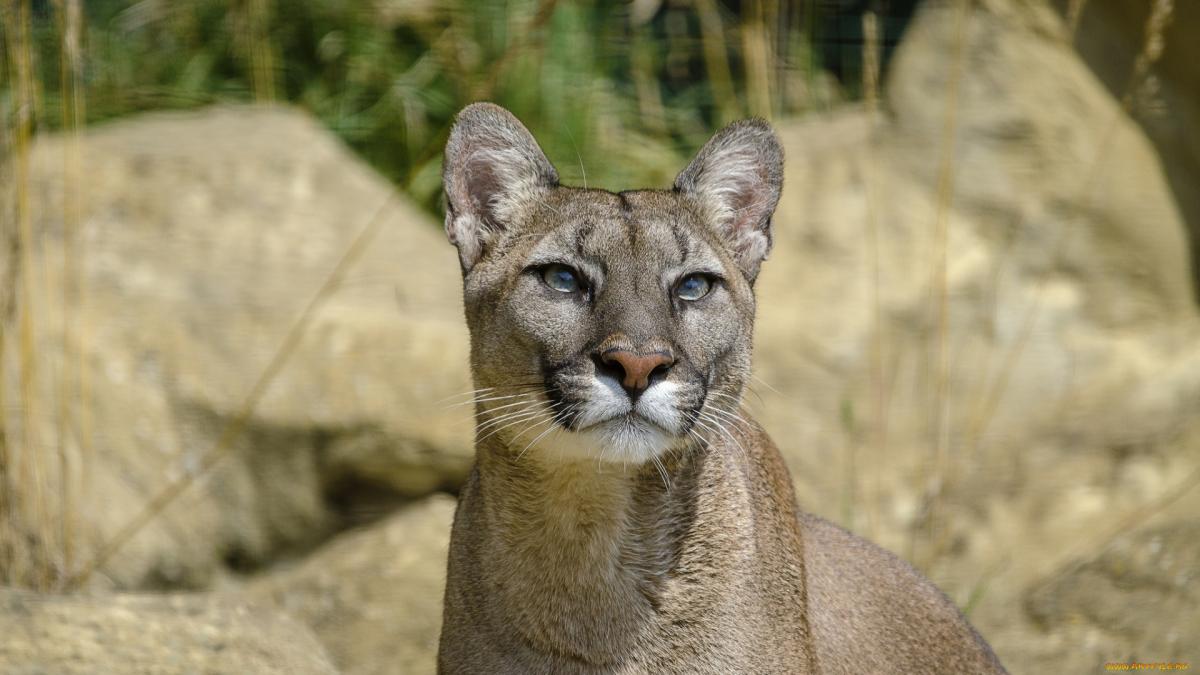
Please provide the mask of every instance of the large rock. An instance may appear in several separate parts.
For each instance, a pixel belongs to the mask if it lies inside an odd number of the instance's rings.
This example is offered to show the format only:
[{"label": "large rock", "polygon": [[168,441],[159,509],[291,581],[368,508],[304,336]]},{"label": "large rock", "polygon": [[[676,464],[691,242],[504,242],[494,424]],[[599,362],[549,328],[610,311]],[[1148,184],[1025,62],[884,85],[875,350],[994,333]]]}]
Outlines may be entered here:
[{"label": "large rock", "polygon": [[[761,277],[756,362],[759,379],[746,404],[779,442],[793,469],[801,503],[885,544],[922,567],[966,609],[1008,662],[1053,643],[1019,616],[1018,599],[1115,525],[1173,491],[1196,467],[1200,442],[1200,337],[1184,224],[1150,142],[1073,51],[1058,13],[1040,0],[982,0],[923,5],[891,64],[882,113],[874,118],[860,110],[818,116],[780,129],[788,157],[784,196],[776,216],[776,248]],[[1054,649],[1046,648],[1036,671],[1060,672]],[[1198,508],[1195,495],[1170,505],[1172,514]]]},{"label": "large rock", "polygon": [[229,675],[259,674],[298,675],[332,674],[338,672],[307,628],[280,613],[206,596],[103,595],[94,597],[38,595],[21,591],[0,590],[0,670],[9,675],[32,675],[51,673],[58,675],[188,675],[198,673]]},{"label": "large rock", "polygon": [[[965,22],[967,43],[953,121],[946,116],[961,4],[928,3],[898,51],[888,86],[889,114],[873,120],[862,112],[841,112],[782,127],[789,158],[783,199],[776,217],[777,245],[761,279],[757,351],[759,377],[784,395],[760,385],[769,425],[790,442],[801,481],[823,505],[839,504],[848,469],[811,475],[805,464],[872,444],[880,417],[888,419],[887,441],[901,446],[867,462],[917,461],[902,480],[915,483],[931,453],[904,447],[905,442],[973,452],[972,462],[1006,461],[1016,443],[1113,424],[1112,412],[1136,404],[1137,420],[1119,423],[1151,435],[1189,418],[1200,383],[1197,361],[1197,323],[1183,226],[1151,146],[1071,51],[1058,18],[1043,2],[979,2]],[[1170,392],[1156,398],[1143,390],[1171,373]],[[943,144],[949,142],[949,188],[941,198]],[[1056,96],[1072,105],[1051,105]]]},{"label": "large rock", "polygon": [[253,580],[241,593],[265,603],[273,603],[312,628],[342,672],[347,674],[434,673],[440,628],[450,528],[454,511],[454,500],[446,496],[435,496],[418,505],[411,506],[368,528],[343,534],[312,555]]},{"label": "large rock", "polygon": [[[215,108],[194,113],[157,114],[95,128],[81,139],[82,179],[66,186],[81,193],[83,209],[73,258],[64,260],[64,170],[71,146],[64,138],[43,138],[32,152],[31,211],[36,239],[34,299],[36,395],[19,394],[17,368],[6,368],[9,401],[20,400],[29,415],[8,414],[9,439],[23,439],[22,420],[35,420],[32,438],[40,452],[16,448],[15,465],[38,463],[46,495],[59,496],[57,448],[65,448],[77,516],[74,562],[84,561],[169,484],[199,472],[228,429],[237,429],[226,457],[163,510],[103,567],[103,576],[119,587],[204,587],[222,567],[254,568],[280,551],[311,545],[335,530],[364,493],[386,504],[459,484],[472,456],[467,412],[437,402],[469,389],[457,262],[438,227],[304,114],[283,108]],[[236,427],[249,393],[354,237],[377,218],[379,232],[346,273],[344,281],[311,316],[311,322],[240,428]],[[79,299],[63,307],[66,263],[82,277]],[[30,493],[23,497],[34,520],[59,522],[54,501],[40,511]],[[66,423],[59,424],[59,401],[66,401]]]}]

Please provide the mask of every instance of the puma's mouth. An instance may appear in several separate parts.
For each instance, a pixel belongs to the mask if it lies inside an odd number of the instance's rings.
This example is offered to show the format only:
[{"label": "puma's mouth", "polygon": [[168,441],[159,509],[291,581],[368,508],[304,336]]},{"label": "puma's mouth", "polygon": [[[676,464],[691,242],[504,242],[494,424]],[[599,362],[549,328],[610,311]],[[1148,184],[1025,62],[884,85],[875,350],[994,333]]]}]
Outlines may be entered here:
[{"label": "puma's mouth", "polygon": [[570,433],[560,434],[547,449],[549,456],[567,459],[638,464],[652,460],[680,444],[680,437],[656,423],[634,412],[624,414],[593,422],[584,427],[565,427]]},{"label": "puma's mouth", "polygon": [[543,446],[547,457],[639,464],[656,458],[685,442],[692,429],[694,414],[688,413],[701,402],[692,400],[704,389],[673,382],[658,382],[634,399],[608,378],[590,377],[562,378],[547,381],[546,396],[556,413],[553,423],[564,432],[553,435]]},{"label": "puma's mouth", "polygon": [[[558,456],[630,463],[649,461],[682,446],[696,434],[694,427],[698,413],[707,397],[709,383],[687,358],[676,359],[669,371],[655,376],[652,370],[646,377],[630,381],[609,364],[601,367],[595,359],[580,358],[559,364],[542,364],[544,394],[554,413],[552,425],[559,432],[550,432],[539,446],[550,459]],[[627,357],[621,367],[625,376],[648,364],[631,363]]]},{"label": "puma's mouth", "polygon": [[676,436],[687,434],[689,418],[681,410],[680,385],[668,382],[656,384],[636,399],[631,399],[611,383],[598,378],[593,380],[590,387],[572,396],[564,396],[558,388],[547,386],[546,395],[558,414],[555,418],[557,424],[570,431],[579,432],[598,429],[606,425],[610,429],[620,429],[627,432],[650,431]]},{"label": "puma's mouth", "polygon": [[604,427],[630,433],[647,432],[655,432],[675,435],[671,429],[666,428],[659,423],[641,414],[634,409],[628,412],[592,422],[586,426],[573,428],[567,427],[571,431],[581,432]]}]

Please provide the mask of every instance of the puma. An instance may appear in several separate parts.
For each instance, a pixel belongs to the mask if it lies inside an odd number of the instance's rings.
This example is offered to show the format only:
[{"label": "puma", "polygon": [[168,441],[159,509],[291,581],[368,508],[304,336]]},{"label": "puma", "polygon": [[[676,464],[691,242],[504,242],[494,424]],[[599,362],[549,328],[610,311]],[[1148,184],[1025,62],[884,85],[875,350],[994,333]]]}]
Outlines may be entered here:
[{"label": "puma", "polygon": [[771,127],[761,120],[738,121],[714,135],[668,190],[610,191],[565,187],[530,133],[510,112],[482,102],[460,111],[445,153],[446,231],[460,258],[475,387],[476,464],[460,496],[451,538],[438,669],[444,673],[1004,673],[994,653],[947,598],[908,564],[872,544],[798,508],[782,456],[760,427],[738,409],[750,370],[755,278],[772,245],[771,219],[782,185],[782,149]]}]

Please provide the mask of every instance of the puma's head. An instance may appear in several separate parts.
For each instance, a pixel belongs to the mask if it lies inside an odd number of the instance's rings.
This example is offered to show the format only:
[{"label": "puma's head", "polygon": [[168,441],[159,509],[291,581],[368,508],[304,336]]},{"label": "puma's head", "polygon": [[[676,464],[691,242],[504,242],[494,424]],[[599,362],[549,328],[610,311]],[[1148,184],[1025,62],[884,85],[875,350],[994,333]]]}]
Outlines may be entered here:
[{"label": "puma's head", "polygon": [[490,439],[488,447],[541,454],[552,460],[560,456],[641,463],[683,443],[692,435],[708,439],[720,435],[721,412],[733,409],[749,374],[754,308],[753,282],[771,246],[770,223],[782,183],[782,148],[769,126],[761,120],[738,121],[717,133],[679,175],[672,190],[609,191],[565,187],[532,136],[509,111],[482,102],[461,110],[447,144],[443,180],[447,199],[446,232],[458,249],[464,280],[464,298],[472,345],[471,364],[478,392],[479,439]]}]

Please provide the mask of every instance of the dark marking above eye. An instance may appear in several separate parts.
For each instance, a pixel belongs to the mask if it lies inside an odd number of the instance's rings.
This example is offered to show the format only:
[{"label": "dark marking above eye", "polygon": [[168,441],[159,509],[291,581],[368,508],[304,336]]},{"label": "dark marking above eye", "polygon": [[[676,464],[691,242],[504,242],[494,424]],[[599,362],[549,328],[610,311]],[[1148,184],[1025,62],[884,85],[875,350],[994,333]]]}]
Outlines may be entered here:
[{"label": "dark marking above eye", "polygon": [[588,220],[580,224],[576,231],[575,241],[574,243],[576,255],[581,259],[585,257],[584,250],[584,246],[586,239],[590,236],[593,231],[595,226],[592,221]]},{"label": "dark marking above eye", "polygon": [[681,265],[687,261],[690,248],[687,239],[686,235],[683,231],[678,222],[672,221],[671,226],[678,251],[679,260],[675,263]]}]

